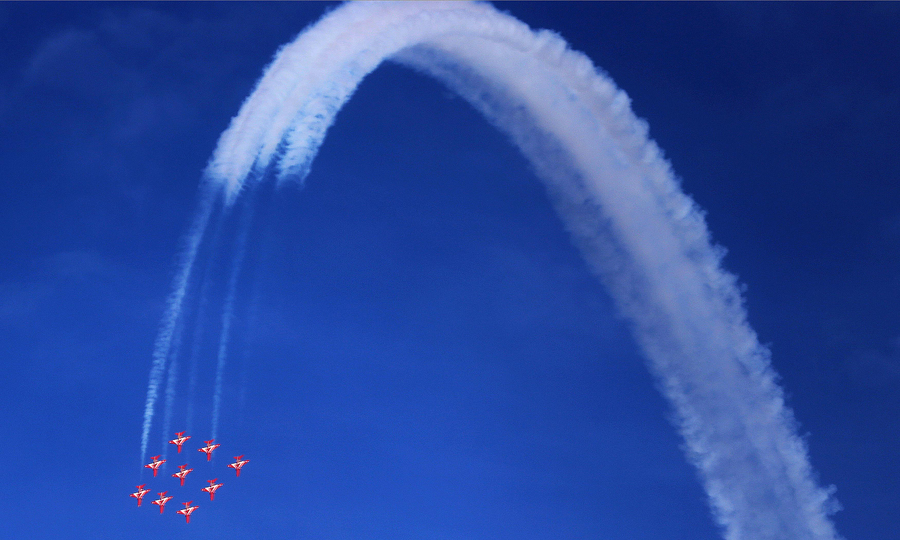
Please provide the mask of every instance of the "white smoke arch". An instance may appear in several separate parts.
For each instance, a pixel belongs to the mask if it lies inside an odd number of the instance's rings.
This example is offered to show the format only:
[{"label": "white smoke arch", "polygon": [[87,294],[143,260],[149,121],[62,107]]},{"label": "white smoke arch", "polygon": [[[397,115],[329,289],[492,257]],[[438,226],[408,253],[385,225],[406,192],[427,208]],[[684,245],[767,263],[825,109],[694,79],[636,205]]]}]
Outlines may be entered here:
[{"label": "white smoke arch", "polygon": [[672,408],[690,460],[698,469],[716,519],[728,540],[824,540],[840,538],[827,515],[838,508],[831,491],[818,486],[792,413],[786,406],[766,349],[749,326],[735,277],[721,268],[722,249],[712,245],[702,212],[682,190],[656,145],[647,138],[647,126],[631,112],[628,97],[583,54],[570,50],[563,39],[549,31],[531,31],[526,25],[484,3],[349,3],[330,13],[280,50],[220,140],[207,170],[208,178],[219,183],[231,205],[249,178],[276,164],[281,179],[304,178],[330,124],[362,79],[386,59],[393,59],[436,77],[465,98],[518,145],[547,186],[561,218],[590,266],[609,288],[620,312],[631,321],[635,337]]}]

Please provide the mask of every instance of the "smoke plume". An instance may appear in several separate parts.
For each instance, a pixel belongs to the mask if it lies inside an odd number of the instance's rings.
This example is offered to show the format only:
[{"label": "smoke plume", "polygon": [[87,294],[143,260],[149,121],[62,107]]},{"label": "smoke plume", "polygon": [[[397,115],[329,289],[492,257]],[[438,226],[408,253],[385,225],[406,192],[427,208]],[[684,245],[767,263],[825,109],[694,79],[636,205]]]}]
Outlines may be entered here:
[{"label": "smoke plume", "polygon": [[[635,337],[671,406],[690,461],[698,468],[716,519],[728,540],[823,540],[839,538],[828,516],[835,506],[830,490],[817,485],[792,413],[786,405],[767,351],[750,327],[735,277],[721,268],[722,249],[713,245],[701,211],[682,190],[657,146],[647,137],[647,125],[633,115],[628,97],[583,54],[570,50],[564,40],[550,31],[533,31],[521,22],[483,3],[369,3],[347,4],[330,13],[280,50],[223,135],[207,168],[207,176],[220,184],[230,205],[252,175],[276,166],[280,179],[304,179],[330,124],[363,78],[388,58],[437,78],[466,99],[516,143],[544,182],[559,214],[591,268],[608,287],[621,313],[631,321]],[[177,279],[156,347],[147,404],[143,449],[157,387],[155,375],[161,372],[191,265],[187,262]],[[206,217],[200,217],[194,231],[202,231]],[[189,262],[197,248],[188,249]]]}]

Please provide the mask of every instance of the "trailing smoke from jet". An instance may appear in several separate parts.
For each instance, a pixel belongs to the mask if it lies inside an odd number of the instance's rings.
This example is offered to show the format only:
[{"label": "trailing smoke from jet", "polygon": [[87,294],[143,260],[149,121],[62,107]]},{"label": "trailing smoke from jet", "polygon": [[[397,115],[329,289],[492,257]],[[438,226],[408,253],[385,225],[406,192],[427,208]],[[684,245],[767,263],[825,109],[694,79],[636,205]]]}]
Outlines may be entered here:
[{"label": "trailing smoke from jet", "polygon": [[[209,293],[212,282],[210,275],[214,263],[210,259],[205,266],[201,277],[199,290],[196,323],[193,329],[192,343],[189,355],[189,376],[185,422],[186,432],[193,432],[193,421],[194,397],[197,385],[198,363],[202,341],[205,335],[206,315]],[[212,253],[217,252],[225,218],[224,212],[217,221],[210,243]]]},{"label": "trailing smoke from jet", "polygon": [[165,406],[163,416],[163,442],[162,455],[163,459],[167,459],[168,447],[168,439],[166,435],[170,432],[176,394],[178,378],[180,368],[178,358],[178,352],[183,331],[184,323],[183,318],[176,326],[172,343],[170,358],[168,364],[165,388]]},{"label": "trailing smoke from jet", "polygon": [[[671,406],[690,461],[698,468],[714,514],[727,540],[830,540],[839,538],[828,516],[836,507],[829,490],[817,485],[791,411],[786,406],[768,355],[749,325],[735,277],[721,269],[722,248],[713,247],[702,213],[683,192],[657,146],[647,138],[647,125],[633,115],[628,97],[583,54],[570,50],[564,40],[550,31],[533,31],[521,22],[483,3],[350,3],[336,9],[281,49],[221,138],[206,171],[209,178],[218,181],[231,205],[250,175],[276,165],[280,180],[304,178],[333,118],[364,77],[389,58],[435,77],[466,99],[517,144],[545,183],[557,210],[587,262],[609,289],[621,313],[630,319],[639,345]],[[191,263],[187,263],[176,283],[154,356],[154,374],[161,369]],[[145,430],[151,417],[156,384],[150,384]]]},{"label": "trailing smoke from jet", "polygon": [[236,244],[236,254],[233,260],[232,267],[227,287],[227,295],[222,314],[222,323],[217,358],[213,400],[211,426],[212,440],[217,438],[223,390],[223,381],[232,321],[234,313],[234,306],[238,280],[245,256],[247,240],[254,213],[255,197],[247,197],[246,203],[239,228],[239,232]]},{"label": "trailing smoke from jet", "polygon": [[171,293],[167,299],[166,308],[154,346],[143,419],[141,442],[141,464],[145,461],[148,441],[160,385],[165,372],[166,362],[172,348],[173,337],[180,318],[184,299],[199,246],[207,227],[215,203],[218,199],[218,193],[211,184],[203,184],[201,188],[200,202],[197,214],[188,232]]}]

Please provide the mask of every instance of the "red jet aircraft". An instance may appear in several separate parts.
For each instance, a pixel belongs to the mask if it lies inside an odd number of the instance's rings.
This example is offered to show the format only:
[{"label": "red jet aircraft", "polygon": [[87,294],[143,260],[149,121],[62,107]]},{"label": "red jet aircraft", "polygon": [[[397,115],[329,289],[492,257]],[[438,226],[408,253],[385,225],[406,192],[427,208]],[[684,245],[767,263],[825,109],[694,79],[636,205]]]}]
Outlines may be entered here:
[{"label": "red jet aircraft", "polygon": [[164,496],[168,492],[166,491],[162,492],[159,492],[159,499],[152,501],[152,504],[158,505],[160,509],[160,514],[162,514],[165,506],[167,502],[173,498],[172,496]]},{"label": "red jet aircraft", "polygon": [[217,479],[208,480],[210,485],[201,489],[201,491],[208,492],[210,495],[210,500],[213,501],[214,499],[214,494],[217,489],[223,485],[222,483],[215,484]]},{"label": "red jet aircraft", "polygon": [[145,484],[136,486],[137,492],[130,494],[130,497],[137,498],[137,506],[141,506],[142,499],[146,493],[150,491],[149,489],[144,489]]},{"label": "red jet aircraft", "polygon": [[171,475],[181,480],[181,486],[183,486],[186,475],[190,473],[194,469],[185,469],[188,465],[187,464],[179,466],[180,471]]},{"label": "red jet aircraft", "polygon": [[180,432],[175,432],[176,438],[168,442],[171,444],[175,444],[177,447],[177,452],[180,453],[182,446],[186,440],[191,438],[191,436],[185,436],[184,431]]},{"label": "red jet aircraft", "polygon": [[153,476],[156,477],[158,469],[162,464],[166,462],[166,459],[160,460],[158,459],[162,456],[158,455],[151,458],[153,462],[144,466],[145,468],[149,468],[153,470]]},{"label": "red jet aircraft", "polygon": [[186,518],[186,523],[189,523],[192,512],[198,508],[198,506],[190,506],[192,500],[184,503],[185,508],[176,511],[176,513],[184,515]]},{"label": "red jet aircraft", "polygon": [[215,439],[207,441],[205,441],[207,445],[203,448],[198,449],[198,451],[205,452],[207,456],[207,460],[210,461],[211,459],[211,454],[214,450],[220,446],[220,444],[213,444]]},{"label": "red jet aircraft", "polygon": [[235,456],[235,463],[229,464],[228,463],[227,467],[234,468],[236,472],[236,476],[240,477],[241,468],[250,461],[249,459],[245,460],[242,460],[243,455],[239,456]]}]

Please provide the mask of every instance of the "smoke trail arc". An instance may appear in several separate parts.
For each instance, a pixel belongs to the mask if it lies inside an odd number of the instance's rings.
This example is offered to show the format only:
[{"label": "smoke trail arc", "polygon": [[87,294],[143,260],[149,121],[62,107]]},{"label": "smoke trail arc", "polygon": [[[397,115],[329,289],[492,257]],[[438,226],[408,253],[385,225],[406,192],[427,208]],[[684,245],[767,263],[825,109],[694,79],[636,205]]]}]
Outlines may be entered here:
[{"label": "smoke trail arc", "polygon": [[634,335],[672,408],[690,460],[698,468],[715,517],[727,540],[822,540],[839,538],[828,516],[836,507],[831,490],[818,486],[803,443],[770,363],[769,353],[750,328],[735,277],[721,268],[722,249],[713,245],[701,211],[682,190],[657,146],[647,138],[647,125],[632,114],[627,96],[582,53],[571,51],[564,40],[549,31],[534,32],[524,24],[484,3],[352,3],[335,10],[281,49],[222,137],[207,168],[208,177],[219,183],[231,205],[247,180],[274,164],[281,180],[305,177],[330,124],[362,79],[388,58],[438,78],[472,104],[517,144],[546,185],[557,211],[592,269],[609,289],[620,311],[631,321]]}]

